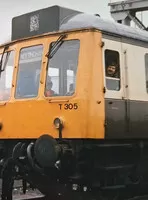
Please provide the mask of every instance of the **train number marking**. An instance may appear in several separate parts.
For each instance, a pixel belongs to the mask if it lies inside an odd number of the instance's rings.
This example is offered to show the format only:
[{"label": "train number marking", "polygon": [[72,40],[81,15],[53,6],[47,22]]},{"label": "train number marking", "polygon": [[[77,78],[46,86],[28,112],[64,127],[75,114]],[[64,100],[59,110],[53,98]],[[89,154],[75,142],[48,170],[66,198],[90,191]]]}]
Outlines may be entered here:
[{"label": "train number marking", "polygon": [[67,104],[59,104],[59,106],[60,110],[64,109],[65,110],[77,110],[78,108],[78,107],[77,103],[72,103],[74,104],[70,103],[69,104],[65,103]]}]

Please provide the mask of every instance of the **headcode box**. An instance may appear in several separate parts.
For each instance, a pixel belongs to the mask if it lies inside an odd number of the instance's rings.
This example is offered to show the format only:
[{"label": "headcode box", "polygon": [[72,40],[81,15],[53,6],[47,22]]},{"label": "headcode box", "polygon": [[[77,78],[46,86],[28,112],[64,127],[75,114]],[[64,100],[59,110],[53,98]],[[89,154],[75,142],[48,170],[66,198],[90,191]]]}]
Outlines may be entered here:
[{"label": "headcode box", "polygon": [[12,35],[11,39],[14,40],[22,38],[28,37],[45,33],[59,30],[60,24],[66,20],[79,13],[81,13],[81,12],[74,10],[57,6],[53,6],[51,7],[45,8],[40,10],[32,11],[34,12],[27,13],[23,15],[15,17],[12,20]]}]

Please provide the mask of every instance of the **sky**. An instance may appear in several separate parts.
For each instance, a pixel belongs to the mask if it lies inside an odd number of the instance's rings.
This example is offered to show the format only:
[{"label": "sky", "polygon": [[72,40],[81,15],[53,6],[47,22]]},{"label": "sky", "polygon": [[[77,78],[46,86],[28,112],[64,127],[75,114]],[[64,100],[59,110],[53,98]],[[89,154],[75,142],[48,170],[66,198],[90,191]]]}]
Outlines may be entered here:
[{"label": "sky", "polygon": [[0,36],[0,44],[7,42],[11,40],[11,21],[13,17],[24,14],[25,13],[44,8],[49,7],[55,5],[66,7],[73,9],[80,10],[80,11],[92,14],[96,14],[96,13],[100,14],[102,18],[112,19],[111,15],[110,14],[110,8],[107,3],[113,2],[119,0],[0,0],[0,25],[1,29]]}]

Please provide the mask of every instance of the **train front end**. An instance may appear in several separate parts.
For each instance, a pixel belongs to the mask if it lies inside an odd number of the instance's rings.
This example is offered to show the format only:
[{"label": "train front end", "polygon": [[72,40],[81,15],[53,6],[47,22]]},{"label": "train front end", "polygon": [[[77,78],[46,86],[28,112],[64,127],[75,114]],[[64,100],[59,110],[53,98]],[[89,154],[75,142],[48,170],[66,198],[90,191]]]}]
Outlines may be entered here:
[{"label": "train front end", "polygon": [[[69,189],[73,191],[75,186],[85,191],[90,183],[94,184],[96,175],[94,169],[94,156],[96,152],[97,145],[96,141],[100,139],[104,139],[104,93],[103,86],[102,53],[101,33],[93,29],[88,29],[82,30],[75,30],[47,33],[27,38],[22,38],[0,47],[1,63],[0,70],[1,74],[0,81],[0,122],[1,128],[0,132],[1,146],[1,160],[3,184],[3,197],[11,195],[13,180],[19,177],[32,186],[39,189],[46,196],[55,198],[61,196],[64,198],[69,194]],[[39,15],[35,14],[33,18],[31,13],[30,33],[36,30],[38,23],[33,24]],[[5,188],[9,188],[9,191]]]}]

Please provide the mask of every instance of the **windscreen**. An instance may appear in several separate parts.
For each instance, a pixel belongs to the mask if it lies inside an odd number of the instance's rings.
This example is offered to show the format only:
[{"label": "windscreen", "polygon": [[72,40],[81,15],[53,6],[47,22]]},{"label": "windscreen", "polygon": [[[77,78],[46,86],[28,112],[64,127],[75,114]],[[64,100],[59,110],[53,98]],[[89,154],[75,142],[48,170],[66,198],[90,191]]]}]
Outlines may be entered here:
[{"label": "windscreen", "polygon": [[20,98],[18,99],[25,98],[32,98],[37,96],[38,94],[39,84],[40,76],[42,61],[43,46],[42,45],[38,45],[36,46],[27,47],[22,49],[21,48],[20,54],[18,71],[17,78],[17,83],[16,87],[15,98]]},{"label": "windscreen", "polygon": [[[76,85],[76,79],[78,63],[79,52],[80,44],[79,40],[66,40],[68,41],[63,41],[62,45],[58,47],[58,48],[52,58],[49,59],[47,69],[47,73],[45,89],[45,95],[46,97],[55,96],[71,96],[74,94]],[[53,42],[50,46],[50,51],[51,49],[54,44]]]},{"label": "windscreen", "polygon": [[[14,51],[8,51],[10,52],[5,52],[3,56],[2,63],[2,68],[1,68],[2,70],[0,78],[0,101],[5,101],[9,100],[11,95],[12,81],[13,76],[14,62]],[[2,54],[0,54],[0,61],[2,57]]]}]

